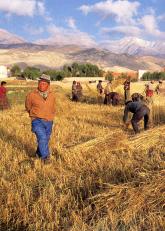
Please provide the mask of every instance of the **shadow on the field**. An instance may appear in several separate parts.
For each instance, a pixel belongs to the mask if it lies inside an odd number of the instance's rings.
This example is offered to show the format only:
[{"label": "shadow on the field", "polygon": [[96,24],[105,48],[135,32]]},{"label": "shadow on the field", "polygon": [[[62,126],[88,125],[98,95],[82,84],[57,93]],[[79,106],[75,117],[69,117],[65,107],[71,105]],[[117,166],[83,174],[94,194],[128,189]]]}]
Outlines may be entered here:
[{"label": "shadow on the field", "polygon": [[106,104],[104,104],[104,98],[102,97],[94,97],[88,96],[84,96],[79,100],[78,101],[78,102],[87,104],[100,105],[109,106],[113,106],[115,107],[124,105],[124,103],[125,102],[121,101],[116,105],[112,105],[112,103]]},{"label": "shadow on the field", "polygon": [[104,99],[102,98],[95,97],[89,96],[85,96],[81,99],[81,103],[91,104],[95,104],[102,105],[104,101]]},{"label": "shadow on the field", "polygon": [[25,143],[25,141],[19,137],[15,137],[17,136],[13,133],[14,134],[8,133],[10,132],[4,129],[5,128],[0,127],[0,139],[6,143],[7,143],[13,146],[13,148],[15,148],[19,150],[19,151],[23,151],[24,150],[29,157],[34,157],[35,150],[31,147],[30,143]]},{"label": "shadow on the field", "polygon": [[15,223],[14,220],[14,218],[12,222],[12,219],[10,222],[6,223],[4,223],[0,224],[0,230],[5,231],[20,231],[27,230],[28,226],[29,225],[23,225],[25,224],[19,225],[12,225]]},{"label": "shadow on the field", "polygon": [[67,98],[71,101],[77,103],[75,102],[90,104],[96,104],[94,105],[99,104],[97,105],[102,104],[103,104],[104,100],[103,98],[99,98],[92,96],[82,96],[82,97],[77,100],[79,101],[72,101],[72,98],[70,94],[68,93],[66,94],[65,94]]}]

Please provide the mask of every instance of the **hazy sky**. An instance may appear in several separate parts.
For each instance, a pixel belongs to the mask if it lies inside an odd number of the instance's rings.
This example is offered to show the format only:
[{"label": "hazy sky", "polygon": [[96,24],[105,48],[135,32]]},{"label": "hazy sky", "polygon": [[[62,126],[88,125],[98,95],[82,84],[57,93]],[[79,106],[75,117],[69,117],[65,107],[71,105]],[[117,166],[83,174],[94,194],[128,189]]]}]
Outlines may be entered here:
[{"label": "hazy sky", "polygon": [[99,42],[112,40],[127,37],[136,37],[154,41],[157,40],[165,40],[165,0],[140,0],[136,1],[132,0],[108,0],[106,1],[92,0],[18,0],[0,0],[0,28],[5,29],[20,36],[29,41],[39,41],[43,43],[46,41],[53,41],[62,42],[65,44],[72,42],[79,44],[87,43],[85,44],[93,45]]}]

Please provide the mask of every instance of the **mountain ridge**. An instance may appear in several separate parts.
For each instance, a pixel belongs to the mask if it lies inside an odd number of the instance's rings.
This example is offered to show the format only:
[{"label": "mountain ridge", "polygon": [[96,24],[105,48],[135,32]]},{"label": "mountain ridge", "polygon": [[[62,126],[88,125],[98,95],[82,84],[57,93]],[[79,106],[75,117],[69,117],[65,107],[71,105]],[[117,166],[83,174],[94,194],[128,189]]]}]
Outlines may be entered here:
[{"label": "mountain ridge", "polygon": [[[95,47],[90,47],[91,48],[95,48],[99,49],[99,48],[110,51],[111,52],[117,54],[127,54],[135,56],[148,56],[146,55],[153,56],[161,57],[165,58],[165,42],[163,41],[148,41],[140,38],[134,37],[127,37],[117,40],[107,40],[99,42],[97,46]],[[77,44],[71,44],[70,40],[67,44],[63,45],[55,42],[50,44],[49,43],[44,45],[38,44],[35,42],[29,42],[22,38],[3,29],[0,29],[0,49],[21,48],[30,48],[43,49],[59,48],[59,49],[65,47],[69,46],[74,47],[80,47],[78,50],[83,49],[87,49],[90,48],[85,46],[81,47],[79,45]]]},{"label": "mountain ridge", "polygon": [[148,55],[152,56],[165,57],[165,42],[155,41],[149,41],[133,37],[126,37],[128,38],[119,39],[121,40],[106,41],[101,44],[101,47],[104,48],[108,49],[108,50],[118,54],[121,54],[126,53],[132,55],[136,55],[141,56]]},{"label": "mountain ridge", "polygon": [[[111,50],[106,47],[101,46],[88,48],[77,45],[73,45],[69,44],[65,45],[58,44],[50,45],[41,45],[33,43],[29,43],[18,36],[12,34],[4,30],[0,29],[0,64],[3,65],[4,64],[23,63],[27,65],[42,66],[44,69],[49,68],[62,68],[62,66],[66,64],[70,64],[73,62],[90,62],[98,65],[99,67],[104,69],[117,67],[126,69],[135,70],[141,69],[154,70],[161,70],[161,68],[165,66],[165,54],[163,57],[163,50],[160,43],[156,43],[137,39],[128,38],[124,40],[120,40],[118,47],[116,42],[107,43],[111,46]],[[160,52],[158,57],[155,52],[154,54],[155,47],[159,47]],[[148,51],[151,46],[152,55],[148,55]],[[139,56],[140,53],[144,55]],[[146,49],[142,49],[143,46]],[[6,40],[4,39],[6,35]]]}]

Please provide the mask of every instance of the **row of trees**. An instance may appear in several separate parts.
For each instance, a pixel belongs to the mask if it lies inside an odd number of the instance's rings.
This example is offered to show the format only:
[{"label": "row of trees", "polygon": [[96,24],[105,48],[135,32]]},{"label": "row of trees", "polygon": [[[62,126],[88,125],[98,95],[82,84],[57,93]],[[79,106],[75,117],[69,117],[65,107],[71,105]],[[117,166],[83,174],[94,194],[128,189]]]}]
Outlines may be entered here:
[{"label": "row of trees", "polygon": [[62,80],[65,76],[65,75],[64,71],[50,70],[49,70],[42,72],[39,68],[33,67],[27,66],[29,67],[27,67],[22,71],[18,65],[14,65],[11,69],[11,75],[13,76],[20,77],[28,79],[35,80],[40,77],[42,73],[44,73],[50,75],[52,81],[53,80]]},{"label": "row of trees", "polygon": [[99,69],[100,68],[96,65],[89,63],[74,63],[71,65],[64,65],[63,70],[63,71],[68,74],[66,75],[69,77],[73,77],[71,76],[76,77],[102,77],[104,73],[103,70]]},{"label": "row of trees", "polygon": [[[165,80],[165,72],[156,72],[150,73],[152,72],[147,72],[143,74],[142,79],[142,80],[146,81],[155,80]],[[108,80],[114,80],[113,72],[107,72],[105,78]],[[125,73],[121,73],[117,78],[118,80],[121,79],[125,79],[130,76],[128,75],[130,74]],[[131,76],[131,81],[136,81],[138,80],[138,76]]]},{"label": "row of trees", "polygon": [[142,79],[143,80],[147,81],[148,80],[165,80],[165,72],[157,72],[149,73],[151,72],[147,72],[143,74]]},{"label": "row of trees", "polygon": [[96,65],[95,65],[88,63],[82,64],[78,63],[74,63],[71,65],[64,65],[62,69],[63,70],[58,70],[50,69],[42,72],[39,68],[33,67],[27,67],[23,70],[22,71],[18,65],[14,65],[11,69],[11,75],[14,76],[26,78],[34,80],[38,78],[42,73],[50,75],[52,81],[53,80],[59,80],[59,81],[66,77],[80,77],[78,76],[85,77],[102,77],[104,72]]}]

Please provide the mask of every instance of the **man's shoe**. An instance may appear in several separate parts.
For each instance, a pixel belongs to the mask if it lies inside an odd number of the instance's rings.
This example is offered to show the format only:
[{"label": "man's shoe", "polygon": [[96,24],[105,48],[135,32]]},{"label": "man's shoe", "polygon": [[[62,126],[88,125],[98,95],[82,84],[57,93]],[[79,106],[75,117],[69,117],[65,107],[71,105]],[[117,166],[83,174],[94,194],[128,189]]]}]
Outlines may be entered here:
[{"label": "man's shoe", "polygon": [[145,127],[144,129],[145,131],[150,129],[148,128],[150,127]]}]

